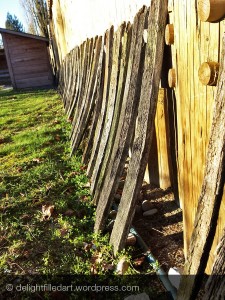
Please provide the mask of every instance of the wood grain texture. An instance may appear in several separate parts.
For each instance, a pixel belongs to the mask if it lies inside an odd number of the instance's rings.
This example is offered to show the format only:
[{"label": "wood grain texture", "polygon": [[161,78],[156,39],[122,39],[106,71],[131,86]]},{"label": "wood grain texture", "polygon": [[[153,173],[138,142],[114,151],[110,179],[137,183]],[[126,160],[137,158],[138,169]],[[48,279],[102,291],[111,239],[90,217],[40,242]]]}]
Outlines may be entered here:
[{"label": "wood grain texture", "polygon": [[71,76],[72,78],[71,87],[68,95],[68,99],[65,107],[65,111],[68,116],[68,114],[71,108],[74,98],[74,96],[76,91],[76,87],[78,80],[78,47],[76,47],[76,48],[72,50],[72,72]]},{"label": "wood grain texture", "polygon": [[130,23],[128,23],[126,29],[122,38],[122,45],[120,67],[117,92],[116,98],[115,109],[111,128],[105,153],[103,162],[101,167],[100,174],[98,178],[97,185],[93,197],[93,201],[97,204],[104,182],[106,172],[111,156],[112,150],[115,140],[116,133],[118,128],[118,126],[120,119],[122,103],[123,99],[124,91],[126,80],[128,63],[129,59],[130,48],[132,32],[132,27]]},{"label": "wood grain texture", "polygon": [[123,101],[121,111],[120,120],[113,147],[110,162],[107,168],[107,173],[105,179],[104,185],[98,200],[98,204],[96,214],[95,230],[96,232],[103,229],[116,191],[119,183],[120,176],[124,167],[125,161],[127,157],[130,144],[134,129],[138,104],[142,74],[142,70],[140,70],[141,55],[143,48],[142,40],[147,8],[143,7],[135,17],[132,29],[132,38],[128,66],[125,88]]},{"label": "wood grain texture", "polygon": [[103,59],[103,43],[101,35],[97,40],[93,59],[93,62],[91,62],[92,66],[91,67],[88,81],[89,81],[85,98],[84,98],[82,110],[78,119],[77,119],[72,138],[72,153],[77,150],[79,146],[86,129],[88,125],[94,104],[94,97],[98,79],[101,74],[102,63]]},{"label": "wood grain texture", "polygon": [[[51,66],[49,60],[47,45],[45,41],[42,41],[25,37],[20,37],[5,33],[2,33],[3,41],[6,55],[8,63],[8,66],[13,87],[16,88],[25,88],[34,87],[51,86],[53,83],[53,78]],[[44,76],[40,76],[41,73]]]},{"label": "wood grain texture", "polygon": [[112,26],[106,33],[106,37],[105,46],[106,52],[105,65],[104,72],[105,70],[104,76],[103,93],[102,106],[96,127],[93,144],[91,155],[88,166],[87,173],[89,177],[91,177],[93,172],[96,161],[97,155],[99,148],[100,141],[104,124],[105,117],[107,105],[110,81],[112,66],[112,55],[113,43],[114,27]]},{"label": "wood grain texture", "polygon": [[[84,164],[88,164],[90,158],[93,145],[96,128],[96,127],[98,123],[99,115],[102,109],[103,92],[104,80],[105,64],[106,54],[104,50],[103,49],[102,60],[102,67],[103,68],[99,69],[100,73],[97,79],[95,92],[93,96],[94,96],[94,106],[93,113],[91,117],[91,122],[85,147],[83,152],[82,161]],[[107,38],[107,34],[105,34],[104,37],[103,48],[104,46]]]},{"label": "wood grain texture", "polygon": [[118,79],[120,67],[121,39],[124,32],[125,24],[122,24],[119,28],[114,34],[113,52],[112,57],[112,67],[109,85],[109,89],[107,102],[106,113],[105,121],[103,127],[97,156],[91,179],[91,189],[92,193],[94,192],[99,175],[103,160],[104,160],[105,152],[107,144],[111,129],[112,122],[113,122],[115,106],[117,90]]},{"label": "wood grain texture", "polygon": [[72,138],[74,130],[75,125],[76,127],[77,120],[79,117],[81,113],[82,104],[84,100],[84,97],[86,92],[87,76],[88,63],[89,59],[89,55],[91,47],[91,41],[92,40],[88,39],[87,40],[84,44],[82,64],[82,73],[80,74],[81,78],[79,94],[77,99],[76,106],[74,109],[74,114],[72,122],[72,126],[70,138]]},{"label": "wood grain texture", "polygon": [[74,115],[74,113],[78,100],[80,93],[82,81],[82,76],[83,72],[82,71],[83,66],[84,48],[84,43],[78,47],[78,56],[77,71],[76,88],[74,96],[72,100],[72,102],[70,108],[68,112],[68,119],[73,119]]},{"label": "wood grain texture", "polygon": [[164,48],[164,37],[167,15],[168,4],[166,0],[162,0],[160,1],[152,1],[151,3],[148,21],[148,40],[147,42],[143,76],[141,90],[140,101],[138,109],[138,114],[133,145],[131,151],[132,152],[124,188],[117,215],[114,225],[110,240],[113,246],[114,252],[115,254],[124,247],[125,243],[131,224],[135,210],[135,206],[138,194],[139,194],[143,180],[146,167],[153,134],[153,129],[155,117],[160,80]]},{"label": "wood grain texture", "polygon": [[178,294],[178,300],[194,299],[199,291],[202,276],[196,276],[204,273],[215,234],[218,216],[223,193],[224,184],[225,160],[225,105],[224,101],[225,93],[224,87],[225,83],[225,38],[224,36],[220,67],[220,71],[219,75],[217,93],[215,101],[213,120],[208,150],[205,173],[201,193],[199,199],[197,212],[195,220],[194,228],[191,239],[187,260],[184,267],[184,274],[190,274],[194,276],[186,276],[182,278],[180,288]]},{"label": "wood grain texture", "polygon": [[221,239],[217,247],[216,255],[214,263],[212,269],[211,275],[208,279],[206,285],[205,291],[204,300],[215,300],[224,299],[225,297],[225,275],[224,277],[225,271],[225,263],[224,259],[225,247],[225,229],[224,227]]}]

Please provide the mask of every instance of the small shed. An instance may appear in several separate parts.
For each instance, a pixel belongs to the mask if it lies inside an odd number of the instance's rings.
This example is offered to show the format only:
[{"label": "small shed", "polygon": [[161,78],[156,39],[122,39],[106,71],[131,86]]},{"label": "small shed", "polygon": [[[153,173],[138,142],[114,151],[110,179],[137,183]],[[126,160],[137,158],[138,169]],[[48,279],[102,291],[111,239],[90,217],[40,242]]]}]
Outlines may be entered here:
[{"label": "small shed", "polygon": [[13,88],[24,88],[45,87],[53,85],[53,77],[52,70],[49,59],[48,44],[48,39],[46,38],[30,34],[19,32],[14,31],[6,29],[0,28],[0,32],[2,36],[5,53],[6,58],[11,80]]}]

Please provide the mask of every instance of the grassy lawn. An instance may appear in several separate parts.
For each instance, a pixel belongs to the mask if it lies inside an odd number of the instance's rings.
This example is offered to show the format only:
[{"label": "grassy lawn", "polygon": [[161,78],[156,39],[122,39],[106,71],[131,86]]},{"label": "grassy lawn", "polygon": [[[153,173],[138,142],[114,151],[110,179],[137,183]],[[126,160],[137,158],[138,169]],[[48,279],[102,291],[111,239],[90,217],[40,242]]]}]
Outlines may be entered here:
[{"label": "grassy lawn", "polygon": [[89,191],[85,186],[87,179],[85,175],[85,167],[81,163],[81,158],[78,154],[70,159],[70,144],[68,138],[71,124],[66,121],[61,102],[57,93],[53,90],[44,90],[28,92],[0,91],[0,222],[0,274],[100,274],[107,273],[111,267],[113,260],[108,242],[108,237],[101,237],[93,235],[94,215],[94,208],[91,203]]},{"label": "grassy lawn", "polygon": [[[70,157],[70,143],[68,139],[71,128],[71,124],[66,119],[60,98],[55,90],[47,90],[20,92],[0,90],[0,252],[0,295],[4,295],[2,299],[107,299],[104,293],[101,298],[99,293],[91,298],[88,291],[84,296],[83,292],[72,292],[72,298],[57,298],[58,296],[45,290],[35,296],[30,290],[18,295],[15,289],[15,284],[24,283],[45,283],[56,275],[57,284],[61,284],[58,275],[63,279],[67,275],[99,275],[87,277],[77,276],[73,280],[83,281],[84,286],[88,283],[104,285],[115,284],[140,286],[154,296],[163,291],[156,280],[152,283],[147,277],[133,277],[120,276],[108,276],[118,274],[118,266],[123,269],[121,263],[125,258],[126,274],[132,275],[143,273],[155,273],[152,268],[139,272],[131,262],[131,254],[133,250],[127,249],[121,253],[117,257],[113,257],[108,235],[95,235],[93,231],[94,225],[95,211],[87,184],[88,180],[85,174],[86,167],[81,163],[81,153]],[[109,299],[123,299],[122,294],[115,292],[114,298],[111,293]],[[14,289],[10,295],[6,287],[8,283],[14,285]],[[36,281],[34,274],[40,279]],[[154,299],[165,299],[163,298],[150,298]],[[67,278],[64,283],[68,284]]]}]

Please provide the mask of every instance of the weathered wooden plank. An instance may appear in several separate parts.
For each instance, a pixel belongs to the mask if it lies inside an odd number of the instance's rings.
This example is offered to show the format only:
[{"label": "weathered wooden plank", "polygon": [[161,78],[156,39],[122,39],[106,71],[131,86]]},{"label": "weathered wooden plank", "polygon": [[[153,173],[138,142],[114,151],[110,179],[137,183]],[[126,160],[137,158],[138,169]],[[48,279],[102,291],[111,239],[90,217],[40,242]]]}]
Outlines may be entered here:
[{"label": "weathered wooden plank", "polygon": [[[79,117],[81,113],[82,115],[83,107],[85,106],[87,90],[88,88],[90,76],[90,73],[92,62],[93,57],[94,53],[94,46],[96,42],[96,37],[95,39],[91,38],[90,41],[89,47],[87,49],[87,60],[86,65],[87,63],[86,69],[85,80],[83,84],[82,82],[82,86],[84,83],[84,89],[83,98],[81,102],[81,106],[79,108]],[[76,123],[78,122],[79,123],[78,119],[76,122]],[[73,132],[74,134],[74,129]]]},{"label": "weathered wooden plank", "polygon": [[224,227],[221,239],[217,247],[216,256],[215,261],[214,261],[212,270],[208,279],[207,282],[205,290],[204,300],[214,300],[225,299],[225,275],[224,277],[225,271],[225,264],[224,260],[225,246],[225,229]]},{"label": "weathered wooden plank", "polygon": [[[83,152],[82,162],[85,164],[88,164],[89,158],[90,160],[91,150],[93,146],[93,142],[98,121],[99,117],[99,113],[100,113],[102,108],[103,92],[104,81],[105,63],[106,56],[105,51],[103,51],[103,55],[102,68],[100,75],[97,80],[96,89],[95,88],[94,98],[95,106],[93,112],[91,125],[90,126],[86,144],[85,148]],[[104,37],[104,46],[106,42],[106,41],[107,31]]]},{"label": "weathered wooden plank", "polygon": [[123,98],[126,79],[130,48],[132,31],[130,22],[129,22],[122,38],[122,47],[121,54],[120,67],[117,91],[115,109],[111,128],[103,163],[101,167],[100,173],[95,191],[93,196],[93,200],[96,205],[100,194],[105,177],[106,170],[109,163],[109,160],[112,152],[112,148],[114,144],[116,133],[118,126],[120,118],[122,104]]},{"label": "weathered wooden plank", "polygon": [[11,46],[18,47],[19,49],[20,45],[22,46],[29,46],[46,45],[47,43],[48,42],[27,38],[23,37],[19,37],[13,36],[9,34],[7,34],[8,38],[8,40]]},{"label": "weathered wooden plank", "polygon": [[75,91],[75,87],[77,78],[77,48],[79,47],[77,47],[71,51],[71,63],[70,80],[70,84],[67,90],[66,99],[65,112],[68,113],[69,107],[70,107],[73,100],[74,95]]},{"label": "weathered wooden plank", "polygon": [[83,44],[79,47],[78,48],[78,53],[77,74],[77,80],[75,92],[74,97],[73,97],[71,106],[68,112],[68,118],[71,119],[72,119],[74,112],[78,99],[81,87],[82,81],[82,67],[84,51],[84,46]]},{"label": "weathered wooden plank", "polygon": [[85,87],[87,72],[88,60],[88,56],[90,48],[90,39],[87,39],[83,46],[83,50],[82,67],[81,66],[82,73],[79,75],[81,76],[80,87],[78,97],[76,101],[76,104],[74,108],[74,113],[72,127],[71,134],[70,138],[72,136],[75,123],[76,123],[77,116],[79,115],[80,109],[83,99],[85,92]]},{"label": "weathered wooden plank", "polygon": [[121,39],[123,35],[125,27],[125,23],[123,23],[114,34],[113,52],[112,61],[112,68],[109,86],[108,98],[107,101],[106,116],[103,128],[100,142],[94,169],[92,174],[91,181],[91,188],[92,194],[95,189],[96,183],[98,178],[100,169],[105,155],[105,151],[109,136],[114,116],[114,111],[116,99],[117,88],[120,66],[121,44]]},{"label": "weathered wooden plank", "polygon": [[63,104],[65,108],[65,98],[68,85],[68,83],[69,71],[68,73],[69,67],[70,59],[69,55],[65,57],[65,61],[64,74],[64,84],[62,96]]},{"label": "weathered wooden plank", "polygon": [[164,37],[167,15],[167,0],[155,1],[157,0],[151,2],[150,11],[148,19],[148,40],[147,42],[143,76],[137,122],[135,132],[134,141],[132,147],[132,153],[129,165],[128,171],[122,196],[117,215],[111,236],[110,241],[113,245],[114,253],[121,250],[125,246],[125,241],[129,231],[135,210],[136,201],[141,188],[148,159],[152,139],[157,101],[162,65],[164,46]]},{"label": "weathered wooden plank", "polygon": [[105,117],[107,101],[109,86],[110,79],[112,66],[112,55],[113,39],[114,27],[112,26],[106,33],[106,45],[105,43],[106,52],[105,67],[104,80],[103,95],[102,106],[100,114],[98,120],[95,132],[94,140],[91,155],[88,166],[87,173],[89,177],[91,177],[94,167],[96,160],[96,154],[98,151],[101,136]]},{"label": "weathered wooden plank", "polygon": [[193,275],[182,277],[180,287],[178,293],[178,300],[195,299],[199,289],[202,278],[200,275],[204,273],[208,259],[214,236],[222,197],[223,196],[225,164],[225,104],[224,100],[225,96],[225,91],[224,87],[225,83],[225,36],[224,36],[221,56],[219,77],[215,102],[213,119],[206,163],[205,174],[198,206],[196,217],[187,259],[183,270],[184,275]]},{"label": "weathered wooden plank", "polygon": [[43,80],[42,79],[36,80],[25,80],[27,81],[17,83],[17,88],[21,88],[36,87],[41,87],[48,86],[48,87],[52,85],[52,80],[50,80],[47,78]]},{"label": "weathered wooden plank", "polygon": [[72,50],[72,67],[71,80],[71,84],[69,92],[67,98],[67,102],[65,107],[65,111],[67,115],[69,109],[71,106],[73,99],[75,91],[75,89],[77,78],[77,55],[78,47],[77,47]]},{"label": "weathered wooden plank", "polygon": [[62,97],[64,86],[64,79],[65,69],[64,71],[65,67],[65,61],[64,59],[60,66],[59,73],[59,80],[58,91]]},{"label": "weathered wooden plank", "polygon": [[67,85],[65,89],[64,100],[64,108],[65,110],[68,104],[68,100],[70,96],[72,83],[73,75],[72,77],[73,71],[73,60],[74,56],[73,54],[73,50],[71,50],[67,56],[68,63],[67,66]]},{"label": "weathered wooden plank", "polygon": [[92,39],[90,39],[87,49],[87,59],[85,69],[85,76],[82,88],[83,88],[83,92],[78,100],[79,101],[79,105],[78,105],[73,119],[72,126],[71,137],[70,135],[72,149],[71,150],[71,155],[73,154],[74,150],[74,136],[76,136],[77,132],[77,130],[80,124],[80,120],[82,116],[84,108],[86,104],[86,96],[89,83],[89,74],[91,66],[91,58],[93,51],[93,46],[94,40]]},{"label": "weathered wooden plank", "polygon": [[63,99],[64,103],[64,109],[66,109],[68,99],[71,87],[72,79],[72,75],[71,77],[73,65],[73,50],[69,52],[66,57],[67,61],[67,75],[66,86],[64,91],[64,95]]},{"label": "weathered wooden plank", "polygon": [[16,58],[12,58],[12,62],[14,66],[19,66],[23,64],[37,63],[41,61],[48,61],[48,57],[46,53],[46,56],[45,53],[41,52],[34,53],[32,53],[29,55],[17,55]]},{"label": "weathered wooden plank", "polygon": [[136,116],[138,104],[142,74],[142,69],[140,66],[143,61],[141,58],[142,50],[144,51],[142,40],[147,8],[144,6],[137,14],[134,19],[134,23],[132,29],[132,37],[129,58],[126,81],[122,106],[121,111],[121,116],[116,136],[111,155],[111,158],[107,170],[103,187],[98,200],[97,199],[98,204],[96,213],[95,232],[103,229],[111,206],[114,198],[115,193],[119,183],[119,179],[123,169],[128,153],[132,135],[135,127]]},{"label": "weathered wooden plank", "polygon": [[49,70],[49,66],[46,64],[42,64],[38,65],[34,65],[36,66],[30,65],[29,68],[27,66],[19,67],[15,68],[14,70],[14,74],[17,75],[30,73],[41,72],[48,72]]},{"label": "weathered wooden plank", "polygon": [[14,49],[10,49],[10,55],[15,56],[13,57],[17,56],[26,57],[24,56],[28,55],[26,56],[33,55],[41,53],[45,53],[46,51],[46,46],[45,48],[41,46],[42,47],[35,46],[37,47],[32,47],[24,49],[22,48]]},{"label": "weathered wooden plank", "polygon": [[10,75],[10,76],[12,82],[12,86],[15,88],[17,88],[15,78],[14,79],[14,74],[11,60],[11,56],[9,51],[8,40],[8,35],[4,34],[2,34],[2,38],[5,50],[6,57],[7,59],[7,63]]},{"label": "weathered wooden plank", "polygon": [[59,71],[59,80],[58,91],[62,97],[64,86],[64,76],[65,70],[64,72],[65,66],[65,60],[61,63]]},{"label": "weathered wooden plank", "polygon": [[[91,42],[91,46],[89,55],[88,66],[87,72],[86,87],[85,99],[87,99],[87,96],[89,89],[90,80],[93,66],[93,62],[95,55],[95,50],[96,44],[98,40],[98,36],[96,36]],[[85,102],[84,103],[85,105]]]},{"label": "weathered wooden plank", "polygon": [[52,75],[49,71],[49,73],[46,72],[44,75],[40,76],[41,75],[37,76],[36,75],[35,73],[34,76],[27,78],[21,79],[17,79],[17,83],[29,81],[36,81],[34,80],[38,81],[51,80],[52,80]]},{"label": "weathered wooden plank", "polygon": [[101,35],[97,40],[96,45],[93,61],[93,64],[90,72],[89,79],[89,83],[87,89],[87,93],[84,102],[83,110],[80,115],[77,121],[76,125],[74,129],[74,133],[72,137],[72,153],[77,150],[79,146],[86,129],[89,122],[92,110],[94,105],[94,101],[95,89],[97,84],[98,78],[101,74],[102,63],[103,59],[103,48],[104,46]]}]

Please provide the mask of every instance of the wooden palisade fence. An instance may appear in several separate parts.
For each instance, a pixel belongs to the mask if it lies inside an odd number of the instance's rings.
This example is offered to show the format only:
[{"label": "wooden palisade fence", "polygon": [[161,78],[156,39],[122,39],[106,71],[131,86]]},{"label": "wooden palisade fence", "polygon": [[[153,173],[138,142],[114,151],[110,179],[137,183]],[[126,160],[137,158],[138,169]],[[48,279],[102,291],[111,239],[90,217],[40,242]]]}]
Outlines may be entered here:
[{"label": "wooden palisade fence", "polygon": [[[220,116],[220,124],[213,123],[206,166],[206,177],[203,181],[202,165],[205,161],[205,155],[208,143],[212,117],[211,110],[214,98],[218,103],[223,98],[222,89],[217,92],[211,87],[216,85],[219,62],[206,61],[203,49],[210,53],[208,38],[201,40],[201,31],[214,34],[212,40],[216,45],[214,55],[219,57],[218,40],[222,40],[217,29],[223,26],[219,24],[208,25],[204,23],[198,24],[196,1],[170,0],[168,5],[166,0],[152,1],[149,9],[145,6],[137,13],[132,24],[124,22],[116,31],[113,25],[101,36],[88,39],[68,53],[60,66],[59,88],[64,104],[65,110],[72,123],[71,140],[71,155],[81,146],[83,150],[83,161],[87,166],[87,173],[90,179],[92,195],[97,208],[96,215],[95,231],[103,231],[106,225],[108,216],[114,202],[122,177],[124,181],[124,186],[110,239],[116,253],[123,248],[132,222],[136,202],[139,195],[149,157],[153,160],[150,169],[154,167],[155,155],[159,160],[161,153],[154,153],[153,148],[154,120],[163,127],[157,131],[157,136],[160,140],[160,131],[172,130],[164,135],[170,137],[158,143],[158,152],[166,153],[168,161],[162,159],[161,169],[166,173],[177,172],[168,176],[166,186],[172,185],[178,190],[184,218],[184,235],[185,253],[188,258],[185,267],[185,274],[204,273],[213,241],[213,234],[217,236],[216,225],[223,212],[219,211],[219,205],[222,200],[224,180],[222,169],[224,164],[223,155],[224,130],[222,125],[224,118]],[[179,299],[192,299],[198,292],[198,278],[193,277],[190,281],[182,281]],[[224,270],[221,261],[222,252],[220,250],[212,270]],[[197,217],[191,243],[192,222],[196,213],[196,201],[199,197],[199,203]],[[209,281],[207,299],[211,299],[215,293],[213,282]],[[216,174],[212,184],[210,181],[211,195],[208,188],[207,174]],[[200,233],[203,237],[199,249],[194,247]],[[211,168],[210,163],[215,158],[218,164],[218,170]],[[224,69],[220,73],[220,86],[224,84]],[[164,52],[164,38],[167,45],[171,46],[171,51]],[[224,237],[220,234],[220,249],[224,249]],[[224,105],[220,102],[218,110],[224,114]],[[166,152],[172,142],[174,154]],[[188,23],[187,13],[193,16],[192,22]],[[172,114],[174,119],[168,119],[168,112],[172,109]],[[212,156],[215,148],[220,157]],[[167,76],[169,65],[168,82],[165,83],[165,71]],[[215,136],[221,143],[215,147]],[[199,1],[198,7],[201,11],[201,4],[208,1]],[[213,204],[209,209],[209,194]],[[224,61],[222,59],[219,67],[224,68]],[[194,90],[195,101],[190,101]],[[170,24],[166,25],[168,11]],[[211,20],[212,16],[199,16]],[[203,95],[208,103],[202,103]],[[192,42],[189,50],[188,48],[190,38]],[[208,220],[205,226],[203,217]],[[165,52],[168,60],[172,61],[165,61]],[[214,118],[218,115],[215,109]],[[191,23],[197,24],[195,29]],[[198,159],[193,161],[195,154]],[[125,165],[127,170],[124,178]],[[202,182],[202,191],[200,196]]]},{"label": "wooden palisade fence", "polygon": [[94,201],[97,206],[95,231],[100,231],[104,229],[106,221],[114,200],[130,149],[132,153],[124,189],[121,200],[111,237],[115,252],[123,248],[132,220],[135,210],[135,203],[141,188],[149,155],[153,125],[155,118],[157,100],[160,82],[164,44],[164,36],[167,14],[167,0],[152,1],[150,9],[144,6],[137,14],[132,25],[124,22],[115,32],[113,26],[105,33],[104,37],[100,36],[87,40],[80,46],[72,50],[66,57],[61,67],[59,81],[59,90],[62,96],[66,112],[72,123],[71,140],[73,154],[82,143],[84,146],[83,161],[88,164],[87,171],[90,180]]}]

